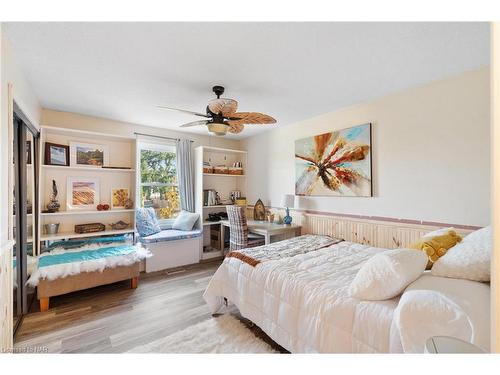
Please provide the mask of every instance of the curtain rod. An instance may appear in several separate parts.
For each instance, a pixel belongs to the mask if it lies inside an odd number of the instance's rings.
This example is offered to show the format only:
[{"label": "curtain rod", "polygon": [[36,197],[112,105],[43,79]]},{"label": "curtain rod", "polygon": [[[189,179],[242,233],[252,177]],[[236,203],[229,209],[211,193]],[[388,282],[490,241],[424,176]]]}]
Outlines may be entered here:
[{"label": "curtain rod", "polygon": [[[165,136],[153,135],[144,133],[134,132],[135,135],[139,135],[151,137],[155,138],[159,138],[173,140],[180,140],[180,138],[166,137]],[[195,142],[193,140],[189,139],[187,139],[191,142]]]}]

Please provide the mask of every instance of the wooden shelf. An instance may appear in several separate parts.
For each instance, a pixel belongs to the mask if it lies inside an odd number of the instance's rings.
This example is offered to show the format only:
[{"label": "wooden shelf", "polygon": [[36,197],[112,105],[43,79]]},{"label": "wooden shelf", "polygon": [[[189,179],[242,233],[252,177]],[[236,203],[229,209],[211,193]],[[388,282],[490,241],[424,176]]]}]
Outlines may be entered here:
[{"label": "wooden shelf", "polygon": [[243,175],[226,174],[216,173],[203,173],[204,176],[209,176],[226,177],[245,177],[247,176],[243,174]]},{"label": "wooden shelf", "polygon": [[96,214],[100,215],[105,214],[117,214],[127,212],[133,212],[136,210],[134,209],[116,209],[112,210],[101,211],[95,210],[85,210],[77,211],[79,210],[67,211],[61,211],[53,213],[41,213],[41,216],[55,216],[76,215],[92,215]]},{"label": "wooden shelf", "polygon": [[235,205],[233,204],[222,204],[220,205],[215,205],[203,206],[203,208],[219,208],[229,206]]},{"label": "wooden shelf", "polygon": [[134,233],[135,230],[131,228],[127,229],[119,230],[109,230],[97,232],[80,234],[72,232],[63,232],[55,234],[42,234],[40,240],[43,241],[50,241],[66,239],[77,238],[94,237],[99,236],[112,235],[121,234]]},{"label": "wooden shelf", "polygon": [[42,165],[42,168],[46,169],[61,170],[83,171],[102,172],[107,172],[114,173],[118,172],[127,173],[134,173],[135,169],[114,168],[110,168],[88,167],[84,167],[66,166],[44,165]]}]

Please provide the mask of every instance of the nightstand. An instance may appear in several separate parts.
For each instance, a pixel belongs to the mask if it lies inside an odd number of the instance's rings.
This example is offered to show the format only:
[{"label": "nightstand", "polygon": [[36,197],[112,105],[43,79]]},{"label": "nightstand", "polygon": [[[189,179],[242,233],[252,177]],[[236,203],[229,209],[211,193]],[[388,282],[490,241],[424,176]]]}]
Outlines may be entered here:
[{"label": "nightstand", "polygon": [[485,353],[485,351],[471,343],[462,340],[457,338],[446,336],[435,336],[430,338],[426,341],[425,348],[425,353],[438,354],[447,354],[454,353],[458,354],[473,353],[477,354],[481,353]]}]

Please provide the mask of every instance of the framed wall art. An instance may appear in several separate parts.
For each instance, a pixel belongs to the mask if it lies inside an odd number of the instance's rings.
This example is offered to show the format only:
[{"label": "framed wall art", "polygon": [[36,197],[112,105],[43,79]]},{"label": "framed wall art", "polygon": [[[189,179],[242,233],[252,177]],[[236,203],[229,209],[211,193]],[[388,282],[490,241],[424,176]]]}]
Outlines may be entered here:
[{"label": "framed wall art", "polygon": [[109,151],[108,146],[75,142],[70,142],[70,166],[93,167],[99,168],[109,165]]},{"label": "framed wall art", "polygon": [[297,140],[295,144],[295,194],[301,196],[339,196],[372,197],[371,123],[361,125]]},{"label": "framed wall art", "polygon": [[75,177],[68,177],[67,182],[67,210],[91,210],[96,209],[96,207],[99,203],[99,179],[95,178]]},{"label": "framed wall art", "polygon": [[113,188],[111,192],[111,209],[125,209],[127,205],[127,202],[129,198],[129,189],[127,188]]},{"label": "framed wall art", "polygon": [[45,149],[44,164],[46,165],[65,166],[69,166],[70,162],[70,153],[69,146],[47,142],[45,142]]}]

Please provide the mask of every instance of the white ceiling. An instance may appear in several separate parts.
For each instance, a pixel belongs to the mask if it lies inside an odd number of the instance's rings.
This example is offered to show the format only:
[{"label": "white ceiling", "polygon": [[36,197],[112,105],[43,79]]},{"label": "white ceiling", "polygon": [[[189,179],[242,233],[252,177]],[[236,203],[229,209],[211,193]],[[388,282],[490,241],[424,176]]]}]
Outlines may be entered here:
[{"label": "white ceiling", "polygon": [[[156,109],[157,104],[203,112],[208,100],[214,98],[210,87],[219,83],[227,88],[224,97],[237,99],[240,111],[257,111],[269,114],[278,120],[276,125],[250,125],[236,138],[243,138],[277,126],[283,126],[323,113],[489,64],[489,25],[485,23],[9,23],[4,27],[18,61],[35,91],[43,107],[85,114],[152,126],[177,129],[179,125],[200,118]],[[205,126],[187,130],[206,133]]]}]

